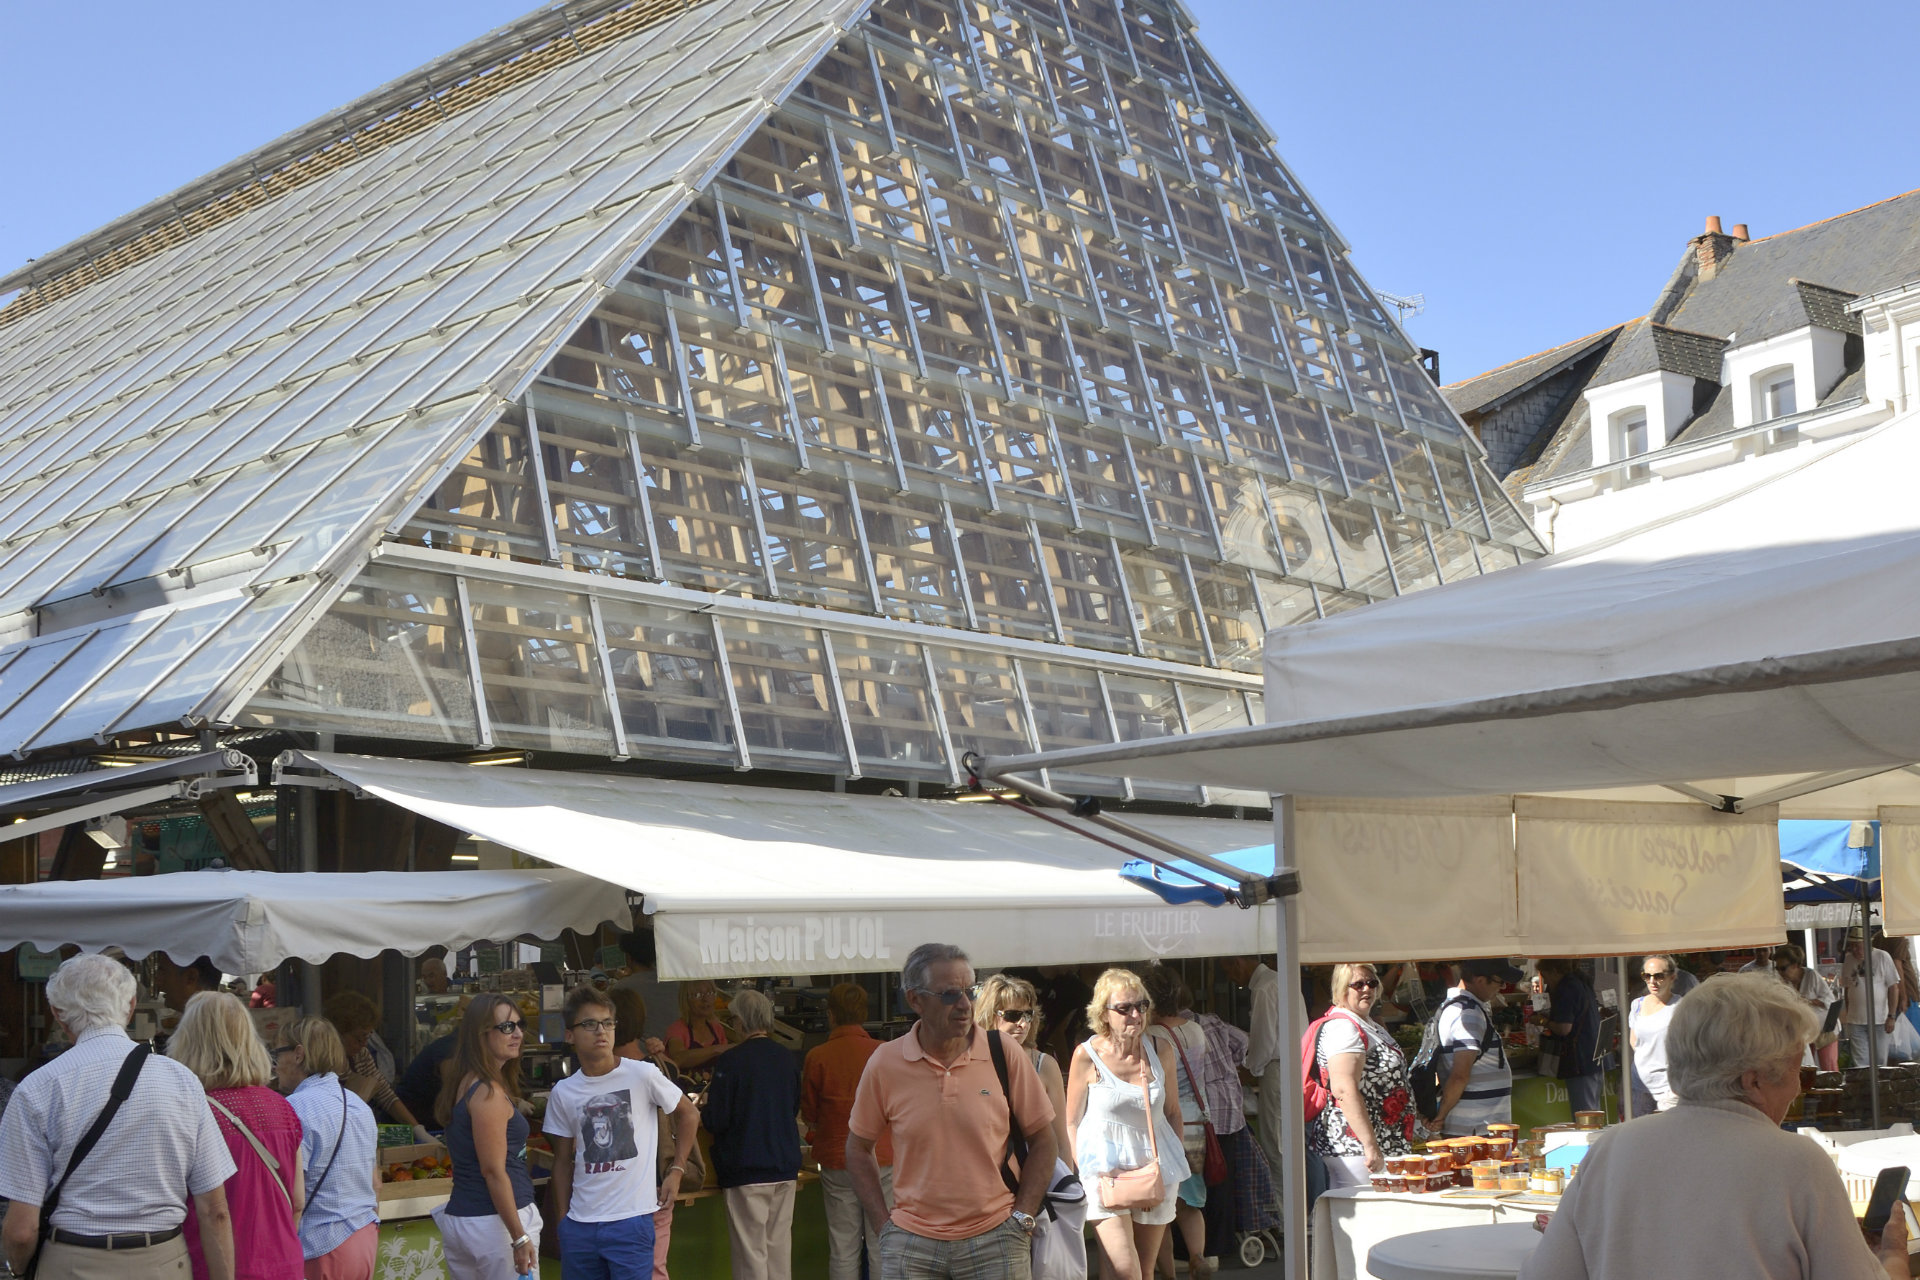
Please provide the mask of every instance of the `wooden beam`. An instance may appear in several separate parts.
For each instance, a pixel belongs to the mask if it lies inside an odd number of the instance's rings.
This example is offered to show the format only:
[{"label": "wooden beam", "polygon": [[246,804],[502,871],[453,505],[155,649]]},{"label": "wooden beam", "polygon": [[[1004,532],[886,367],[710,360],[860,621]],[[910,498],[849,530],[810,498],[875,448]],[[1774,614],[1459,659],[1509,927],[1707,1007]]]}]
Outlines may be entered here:
[{"label": "wooden beam", "polygon": [[275,861],[255,830],[244,808],[231,790],[216,790],[204,795],[195,803],[230,865],[238,869],[270,871],[276,869]]}]

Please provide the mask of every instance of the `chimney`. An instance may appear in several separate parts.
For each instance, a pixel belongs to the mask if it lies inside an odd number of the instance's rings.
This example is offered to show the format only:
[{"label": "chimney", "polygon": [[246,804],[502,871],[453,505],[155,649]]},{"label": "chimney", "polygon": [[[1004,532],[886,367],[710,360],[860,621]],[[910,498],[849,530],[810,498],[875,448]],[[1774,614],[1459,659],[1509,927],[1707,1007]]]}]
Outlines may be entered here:
[{"label": "chimney", "polygon": [[1748,242],[1750,239],[1748,225],[1744,223],[1734,225],[1731,233],[1734,239],[1743,242]]},{"label": "chimney", "polygon": [[1707,217],[1704,232],[1689,242],[1695,256],[1699,280],[1706,281],[1714,278],[1719,268],[1731,255],[1738,240],[1723,231],[1721,218],[1716,215]]}]

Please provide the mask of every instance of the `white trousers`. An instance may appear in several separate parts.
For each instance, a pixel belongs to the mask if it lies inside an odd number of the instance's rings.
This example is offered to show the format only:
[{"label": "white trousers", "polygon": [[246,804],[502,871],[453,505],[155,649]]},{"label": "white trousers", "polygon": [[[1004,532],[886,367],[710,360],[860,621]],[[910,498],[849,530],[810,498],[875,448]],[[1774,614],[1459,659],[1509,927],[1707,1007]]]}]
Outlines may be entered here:
[{"label": "white trousers", "polygon": [[791,1180],[725,1188],[724,1197],[728,1215],[731,1252],[731,1273],[733,1280],[791,1280],[792,1222],[797,1183]]},{"label": "white trousers", "polygon": [[[498,1214],[468,1217],[448,1215],[442,1207],[431,1215],[441,1231],[447,1272],[453,1280],[518,1280],[510,1237]],[[537,1255],[543,1220],[536,1206],[530,1204],[519,1209],[524,1232],[533,1240],[536,1254],[534,1274],[539,1275]]]},{"label": "white trousers", "polygon": [[[871,1275],[878,1276],[879,1250],[877,1234],[865,1229],[864,1214],[846,1169],[824,1169],[820,1170],[820,1182],[829,1236],[829,1280],[860,1280],[862,1243],[864,1239]],[[893,1171],[891,1166],[880,1166],[881,1187],[886,1205],[890,1211],[894,1201],[892,1186]]]}]

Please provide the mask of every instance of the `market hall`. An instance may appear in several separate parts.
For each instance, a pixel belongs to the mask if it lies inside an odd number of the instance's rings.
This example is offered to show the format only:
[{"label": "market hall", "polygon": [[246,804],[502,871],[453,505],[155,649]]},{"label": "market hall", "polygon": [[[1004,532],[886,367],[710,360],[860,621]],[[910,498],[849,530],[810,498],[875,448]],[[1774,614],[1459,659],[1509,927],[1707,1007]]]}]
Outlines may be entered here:
[{"label": "market hall", "polygon": [[[952,941],[988,970],[1169,965],[1225,1023],[1277,1018],[1283,1070],[1302,1022],[1269,968],[1263,1011],[1215,959],[1428,962],[1501,953],[1550,958],[1777,945],[1784,937],[1771,810],[1629,812],[1638,797],[1410,806],[1287,803],[1273,826],[1275,778],[1041,764],[975,791],[972,763],[1286,722],[1260,669],[1277,635],[1536,560],[1545,550],[1392,316],[1176,4],[588,3],[524,17],[0,280],[0,746],[17,761],[1,779],[0,1058],[18,1076],[61,1040],[42,985],[67,949],[112,949],[145,970],[133,1033],[161,1034],[198,987],[244,978],[276,1061],[327,1056],[291,1016],[328,1010],[384,1083],[484,996],[527,1024],[522,1079],[536,1092],[567,1077],[567,991],[636,977],[615,939],[650,924],[660,983],[770,985],[796,1051],[824,1032],[828,979],[860,974],[879,1032],[903,1029],[898,966],[919,942]],[[1713,896],[1688,893],[1682,923],[1634,918],[1648,885],[1631,879],[1596,929],[1591,892],[1554,849],[1606,850],[1650,830],[1714,850]],[[387,1129],[377,1265],[419,1276],[441,1191],[404,1176],[441,1163],[417,1125]],[[729,1268],[729,1232],[712,1194],[688,1202],[668,1253],[690,1275]],[[1356,877],[1291,873],[1312,850],[1404,855]],[[1389,883],[1416,904],[1384,939],[1355,899]],[[1774,773],[1771,762],[1701,771],[1683,760],[1635,783]],[[1487,888],[1422,869],[1415,851],[1492,868]],[[1199,906],[1165,862],[1190,854],[1218,885]],[[1896,794],[1844,814],[1904,838]],[[1845,749],[1806,768],[1868,769]],[[1068,795],[1078,812],[1012,804]],[[1351,780],[1386,766],[1339,760]]]}]

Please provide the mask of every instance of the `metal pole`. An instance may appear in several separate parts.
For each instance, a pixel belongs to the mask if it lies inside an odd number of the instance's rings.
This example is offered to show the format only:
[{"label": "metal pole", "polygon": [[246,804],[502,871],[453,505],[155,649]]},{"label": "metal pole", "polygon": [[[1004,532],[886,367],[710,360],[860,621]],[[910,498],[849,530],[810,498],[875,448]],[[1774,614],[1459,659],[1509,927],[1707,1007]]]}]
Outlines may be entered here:
[{"label": "metal pole", "polygon": [[[1285,894],[1275,901],[1278,1018],[1279,1064],[1283,1077],[1280,1147],[1284,1168],[1280,1170],[1283,1223],[1282,1255],[1284,1280],[1307,1280],[1307,1232],[1304,1109],[1298,1047],[1305,1028],[1294,1024],[1294,993],[1299,991],[1300,976],[1297,895]],[[1291,795],[1274,796],[1275,876],[1297,869],[1295,851],[1295,805]]]},{"label": "metal pole", "polygon": [[1878,1072],[1878,1062],[1880,1038],[1880,1023],[1875,1011],[1876,1007],[1874,969],[1871,944],[1869,899],[1870,881],[1863,875],[1861,882],[1860,912],[1864,969],[1859,978],[1863,989],[1868,1038],[1868,1057],[1871,1128],[1877,1130],[1882,1127],[1881,1106]]},{"label": "metal pole", "polygon": [[1629,1007],[1627,974],[1629,957],[1617,957],[1617,1005],[1620,1034],[1620,1051],[1619,1116],[1622,1121],[1633,1119],[1633,1055],[1628,1013]]}]

